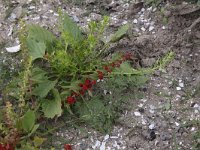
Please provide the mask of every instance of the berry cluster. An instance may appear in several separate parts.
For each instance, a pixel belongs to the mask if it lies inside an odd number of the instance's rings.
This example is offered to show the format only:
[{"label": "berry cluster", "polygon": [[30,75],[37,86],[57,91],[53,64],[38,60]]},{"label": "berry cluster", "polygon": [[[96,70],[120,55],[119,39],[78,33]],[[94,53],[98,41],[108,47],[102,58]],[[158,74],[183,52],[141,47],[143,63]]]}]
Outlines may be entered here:
[{"label": "berry cluster", "polygon": [[11,144],[8,144],[4,145],[0,144],[0,150],[14,150],[14,148],[9,145]]},{"label": "berry cluster", "polygon": [[[131,53],[127,53],[123,55],[122,55],[121,59],[119,59],[114,62],[110,63],[110,64],[103,67],[104,72],[97,70],[96,72],[98,76],[98,79],[101,80],[104,78],[106,72],[107,73],[111,73],[114,68],[116,67],[120,67],[121,64],[125,61],[132,59],[133,55]],[[84,95],[87,90],[91,90],[92,86],[96,84],[97,80],[94,80],[86,79],[84,83],[79,84],[80,89],[78,93],[74,92],[73,92],[70,97],[69,95],[66,99],[66,102],[71,105],[72,103],[73,105],[76,101],[76,97],[82,95]]]}]

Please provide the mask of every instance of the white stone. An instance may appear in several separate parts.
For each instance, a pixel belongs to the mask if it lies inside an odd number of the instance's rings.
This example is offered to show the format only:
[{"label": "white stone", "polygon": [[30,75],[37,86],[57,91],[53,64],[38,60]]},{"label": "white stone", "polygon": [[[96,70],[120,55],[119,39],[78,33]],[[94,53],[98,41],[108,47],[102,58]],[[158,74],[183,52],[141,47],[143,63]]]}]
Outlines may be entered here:
[{"label": "white stone", "polygon": [[106,142],[102,142],[101,147],[100,145],[100,150],[105,150],[105,146]]},{"label": "white stone", "polygon": [[139,104],[138,107],[143,107],[143,104]]},{"label": "white stone", "polygon": [[141,116],[140,112],[134,112],[134,115],[137,116]]},{"label": "white stone", "polygon": [[151,26],[149,27],[149,31],[151,31],[155,29],[153,28],[155,27]]},{"label": "white stone", "polygon": [[156,6],[153,10],[154,13],[157,9]]},{"label": "white stone", "polygon": [[195,127],[192,127],[190,131],[195,131]]},{"label": "white stone", "polygon": [[149,129],[154,129],[155,128],[155,124],[151,124],[150,126],[149,124]]},{"label": "white stone", "polygon": [[181,90],[181,87],[176,87],[176,90],[179,91]]},{"label": "white stone", "polygon": [[117,136],[110,136],[111,139],[116,139],[120,137]]},{"label": "white stone", "polygon": [[177,122],[175,122],[175,125],[177,126],[181,125]]},{"label": "white stone", "polygon": [[145,8],[143,8],[142,7],[141,12],[144,12],[145,10]]},{"label": "white stone", "polygon": [[37,7],[33,6],[30,6],[29,9],[35,9]]},{"label": "white stone", "polygon": [[122,25],[124,25],[128,23],[126,20],[122,22]]},{"label": "white stone", "polygon": [[179,85],[182,89],[184,87],[184,83],[179,83]]},{"label": "white stone", "polygon": [[12,53],[14,53],[20,51],[20,45],[15,46],[6,48],[6,51]]},{"label": "white stone", "polygon": [[153,114],[155,111],[150,109],[149,112]]},{"label": "white stone", "polygon": [[200,106],[197,104],[196,104],[192,107],[197,108]]},{"label": "white stone", "polygon": [[196,108],[194,111],[195,114],[198,114],[199,112]]},{"label": "white stone", "polygon": [[95,149],[99,147],[100,147],[101,142],[98,140],[94,143],[96,144],[91,147],[94,149]]},{"label": "white stone", "polygon": [[133,21],[134,24],[137,24],[138,22],[137,18],[136,20],[135,18]]},{"label": "white stone", "polygon": [[108,140],[110,136],[108,134],[104,137],[104,141]]},{"label": "white stone", "polygon": [[165,30],[167,28],[164,26],[162,26],[162,29]]},{"label": "white stone", "polygon": [[146,30],[143,26],[141,29],[142,31],[146,31]]},{"label": "white stone", "polygon": [[59,16],[59,14],[57,13],[52,14],[55,16]]},{"label": "white stone", "polygon": [[152,6],[146,9],[149,11],[152,11]]}]

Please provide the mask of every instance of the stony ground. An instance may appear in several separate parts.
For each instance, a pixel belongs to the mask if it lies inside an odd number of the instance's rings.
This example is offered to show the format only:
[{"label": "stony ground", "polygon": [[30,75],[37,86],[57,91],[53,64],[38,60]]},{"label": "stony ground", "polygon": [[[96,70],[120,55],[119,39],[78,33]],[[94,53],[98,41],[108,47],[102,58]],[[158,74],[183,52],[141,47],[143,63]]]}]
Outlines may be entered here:
[{"label": "stony ground", "polygon": [[54,30],[58,17],[57,11],[59,7],[73,18],[81,26],[86,26],[88,21],[93,20],[101,20],[102,16],[106,14],[110,16],[111,20],[110,26],[114,30],[123,24],[130,23],[131,27],[129,38],[125,38],[119,41],[118,45],[113,45],[113,49],[119,49],[123,51],[133,51],[139,57],[141,66],[146,67],[150,66],[160,57],[170,51],[175,52],[175,58],[165,70],[156,72],[151,78],[149,82],[143,90],[146,95],[141,99],[131,101],[132,109],[128,109],[122,114],[120,123],[114,126],[113,131],[108,135],[103,135],[91,129],[85,128],[87,135],[74,129],[68,130],[62,129],[56,133],[55,138],[61,141],[55,141],[53,145],[57,145],[59,150],[63,143],[70,139],[74,149],[79,150],[93,149],[98,150],[123,150],[164,150],[173,149],[188,150],[193,148],[195,144],[200,144],[200,139],[194,139],[193,135],[200,131],[200,72],[200,7],[180,1],[173,3],[167,2],[162,4],[157,7],[146,7],[143,2],[137,3],[133,1],[118,0],[114,1],[104,0],[98,1],[92,0],[80,1],[54,0],[50,1],[40,0],[0,0],[0,42],[1,54],[0,59],[2,64],[10,66],[11,73],[15,68],[17,63],[11,63],[16,61],[10,53],[6,52],[5,47],[17,46],[19,43],[17,36],[17,31],[19,27],[19,22],[22,17],[27,23],[37,23],[50,29]]}]

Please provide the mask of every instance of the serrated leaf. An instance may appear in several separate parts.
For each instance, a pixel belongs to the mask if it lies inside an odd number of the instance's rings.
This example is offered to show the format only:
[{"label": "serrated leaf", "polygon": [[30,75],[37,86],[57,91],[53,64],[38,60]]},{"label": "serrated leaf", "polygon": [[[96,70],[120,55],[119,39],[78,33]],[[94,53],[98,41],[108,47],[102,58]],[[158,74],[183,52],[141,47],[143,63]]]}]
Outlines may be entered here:
[{"label": "serrated leaf", "polygon": [[40,97],[41,98],[42,98],[46,97],[50,90],[54,88],[54,87],[57,82],[57,79],[56,81],[52,81],[49,80],[45,81],[41,83],[33,90],[33,94]]},{"label": "serrated leaf", "polygon": [[40,82],[40,83],[48,80],[48,77],[46,76],[47,72],[37,67],[35,68],[33,68],[32,73],[32,75],[31,80],[38,83]]},{"label": "serrated leaf", "polygon": [[127,25],[124,25],[118,29],[118,31],[113,35],[112,36],[109,42],[115,42],[121,39],[127,32],[129,28],[129,24],[125,24]]},{"label": "serrated leaf", "polygon": [[35,40],[28,38],[27,40],[27,44],[29,52],[29,55],[32,56],[33,61],[34,60],[38,58],[43,58],[43,57],[45,53],[46,47],[45,43],[40,41],[41,42],[36,42]]},{"label": "serrated leaf", "polygon": [[45,29],[37,25],[29,25],[28,28],[28,38],[35,40],[38,42],[39,41],[46,43],[49,43],[47,42],[51,43],[55,38],[55,37],[52,33]]},{"label": "serrated leaf", "polygon": [[47,100],[47,99],[42,101],[42,110],[44,113],[45,117],[50,118],[54,118],[57,114],[57,116],[61,116],[62,111],[61,106],[61,99],[59,94],[57,90],[55,89],[52,90],[54,97],[54,99],[52,100]]},{"label": "serrated leaf", "polygon": [[31,131],[34,126],[35,122],[35,115],[34,111],[28,110],[25,114],[22,119],[22,125],[23,129],[27,132]]},{"label": "serrated leaf", "polygon": [[73,21],[69,16],[65,14],[64,16],[63,14],[63,21],[62,23],[64,32],[68,35],[69,38],[70,36],[71,41],[78,42],[82,41],[83,39],[83,37],[80,29],[77,25],[77,24],[73,22]]}]

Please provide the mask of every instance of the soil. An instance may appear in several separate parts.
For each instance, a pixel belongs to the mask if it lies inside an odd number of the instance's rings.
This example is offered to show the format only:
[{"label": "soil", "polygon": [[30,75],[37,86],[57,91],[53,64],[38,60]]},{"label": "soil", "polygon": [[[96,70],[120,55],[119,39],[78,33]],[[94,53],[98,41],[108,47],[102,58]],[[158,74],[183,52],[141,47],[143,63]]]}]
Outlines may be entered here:
[{"label": "soil", "polygon": [[121,51],[131,51],[139,58],[141,67],[148,67],[155,63],[156,60],[165,55],[170,51],[175,52],[175,57],[165,70],[155,72],[146,86],[144,92],[144,98],[129,102],[133,109],[128,109],[124,111],[120,118],[120,122],[114,126],[112,132],[108,135],[103,135],[87,127],[82,127],[84,133],[77,129],[61,129],[51,138],[56,139],[52,144],[60,150],[63,144],[69,142],[75,150],[92,150],[90,149],[101,150],[123,150],[172,150],[176,149],[185,150],[193,149],[198,144],[196,149],[200,149],[200,137],[194,139],[193,135],[200,131],[200,40],[200,8],[196,4],[192,4],[181,1],[177,3],[166,2],[162,3],[156,7],[149,6],[145,6],[143,2],[127,1],[92,0],[80,1],[55,0],[49,1],[42,0],[26,1],[21,0],[9,1],[4,1],[0,0],[0,40],[1,54],[0,59],[4,64],[8,59],[14,62],[21,62],[5,51],[5,47],[9,47],[17,45],[18,41],[17,36],[17,30],[19,27],[19,21],[22,17],[26,22],[37,23],[54,31],[58,16],[57,11],[59,6],[72,17],[79,25],[84,27],[89,20],[100,20],[105,13],[111,17],[111,32],[123,24],[130,23],[131,27],[129,37],[125,37],[112,47],[113,50],[118,49]]}]

